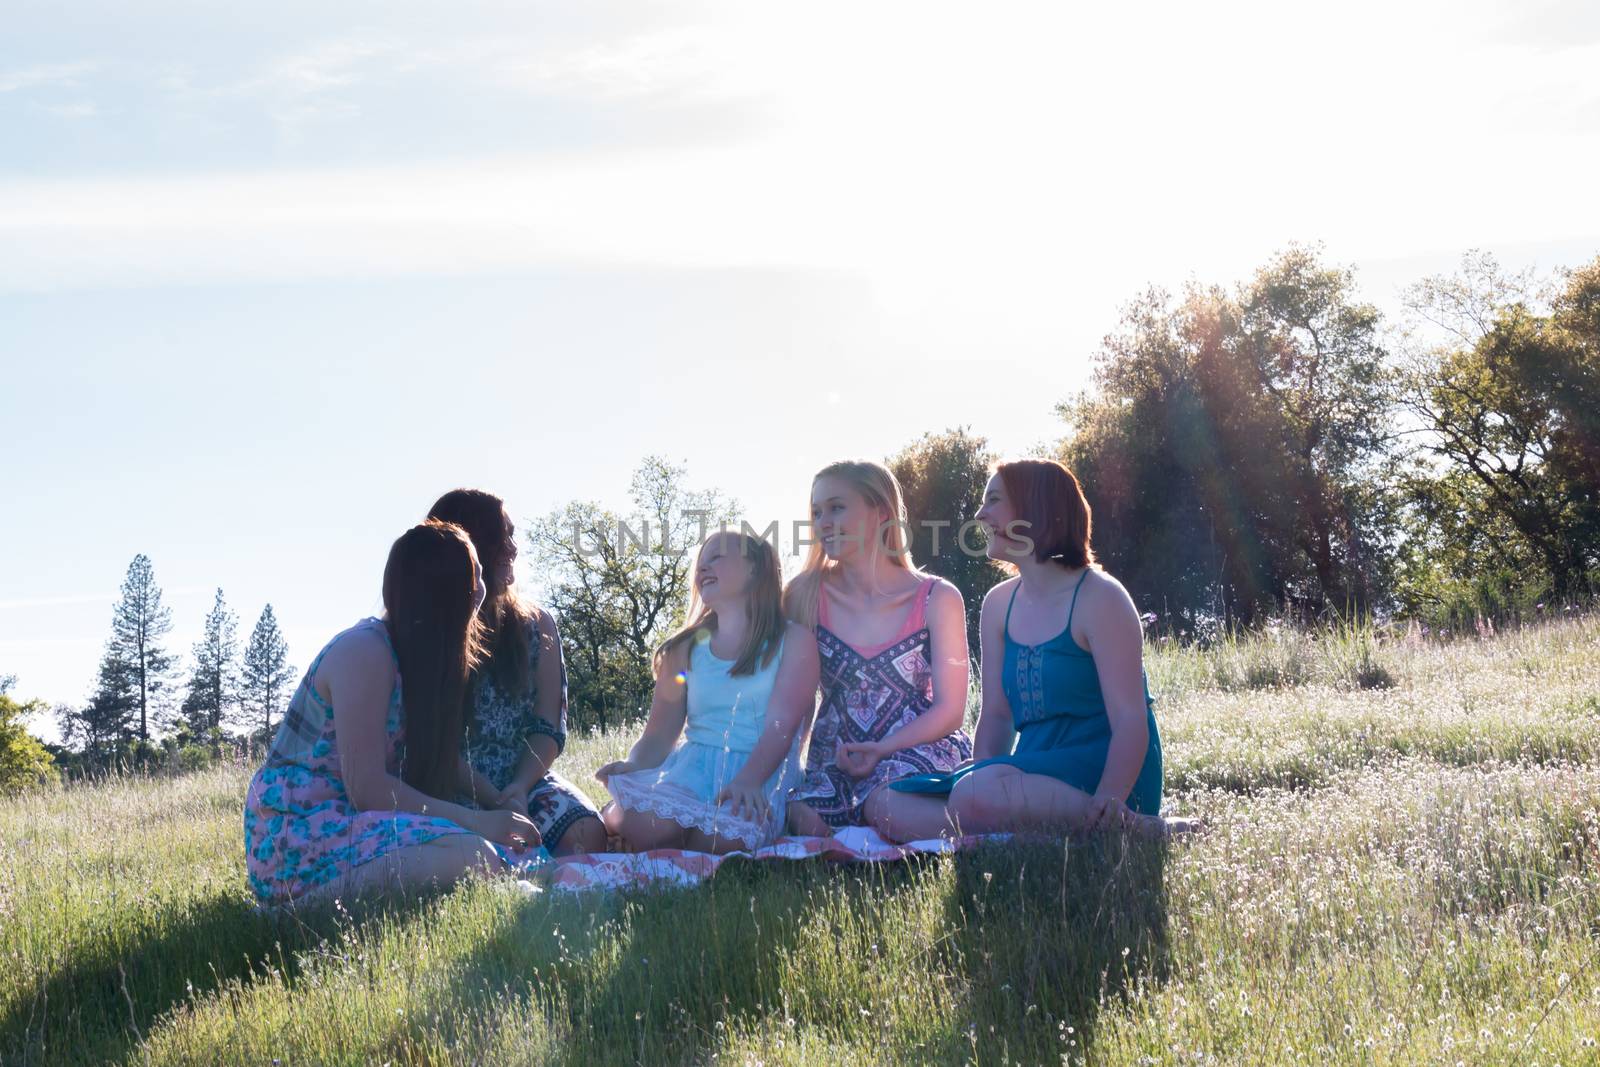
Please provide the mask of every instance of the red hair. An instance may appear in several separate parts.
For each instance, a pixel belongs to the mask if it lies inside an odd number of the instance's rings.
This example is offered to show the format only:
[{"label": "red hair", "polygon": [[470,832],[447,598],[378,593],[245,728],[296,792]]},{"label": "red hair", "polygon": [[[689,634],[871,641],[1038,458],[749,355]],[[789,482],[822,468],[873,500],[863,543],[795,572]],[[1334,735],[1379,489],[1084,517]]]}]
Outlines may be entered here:
[{"label": "red hair", "polygon": [[1045,459],[1025,459],[1000,463],[996,469],[1019,525],[1027,523],[1018,530],[1034,542],[1034,559],[1040,562],[1052,560],[1070,569],[1097,565],[1091,542],[1092,516],[1090,507],[1075,476],[1061,462]]}]

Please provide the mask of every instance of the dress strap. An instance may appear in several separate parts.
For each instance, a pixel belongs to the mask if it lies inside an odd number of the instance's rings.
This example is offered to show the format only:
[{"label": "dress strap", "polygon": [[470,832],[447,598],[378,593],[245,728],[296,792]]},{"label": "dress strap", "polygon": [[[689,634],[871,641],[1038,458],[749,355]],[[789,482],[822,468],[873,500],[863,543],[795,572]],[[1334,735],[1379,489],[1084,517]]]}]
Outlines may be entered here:
[{"label": "dress strap", "polygon": [[937,581],[937,577],[930,577],[923,584],[918,593],[918,597],[901,637],[908,636],[922,628],[925,622],[927,602]]},{"label": "dress strap", "polygon": [[1066,632],[1070,634],[1071,627],[1075,611],[1076,601],[1081,587],[1089,572],[1089,568],[1086,567],[1075,586],[1073,595],[1069,609],[1069,617],[1067,623]]},{"label": "dress strap", "polygon": [[1005,620],[1003,624],[1003,634],[1009,635],[1009,621],[1017,594],[1021,583],[1019,578],[1018,584],[1013,587],[1013,591],[1009,600]]}]

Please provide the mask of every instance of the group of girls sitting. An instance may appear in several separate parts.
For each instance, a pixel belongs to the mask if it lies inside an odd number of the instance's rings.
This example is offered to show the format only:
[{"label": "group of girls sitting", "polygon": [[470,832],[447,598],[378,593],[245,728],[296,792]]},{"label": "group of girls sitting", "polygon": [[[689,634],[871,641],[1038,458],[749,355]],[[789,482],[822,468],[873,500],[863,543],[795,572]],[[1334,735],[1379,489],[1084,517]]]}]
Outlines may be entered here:
[{"label": "group of girls sitting", "polygon": [[904,504],[892,473],[872,461],[832,463],[812,481],[810,555],[786,588],[774,544],[727,530],[707,538],[694,561],[688,621],[654,653],[654,693],[645,728],[626,758],[596,772],[612,797],[602,810],[552,767],[566,741],[566,678],[555,620],[515,591],[516,532],[499,497],[477,490],[452,490],[392,545],[383,578],[384,617],[366,619],[332,639],[311,664],[247,793],[244,817],[249,883],[265,903],[497,871],[540,843],[553,855],[666,847],[718,852],[759,847],[785,834],[818,835],[865,824],[894,842],[997,831],[1117,829],[1160,836],[1187,826],[1161,817],[1162,751],[1141,661],[1142,627],[1126,590],[1094,562],[1089,508],[1074,476],[1057,462],[1022,460],[1001,464],[986,485],[977,518],[988,535],[987,554],[1016,573],[990,590],[981,607],[981,712],[972,738],[963,730],[970,665],[964,600],[953,584],[915,569],[907,548]]}]

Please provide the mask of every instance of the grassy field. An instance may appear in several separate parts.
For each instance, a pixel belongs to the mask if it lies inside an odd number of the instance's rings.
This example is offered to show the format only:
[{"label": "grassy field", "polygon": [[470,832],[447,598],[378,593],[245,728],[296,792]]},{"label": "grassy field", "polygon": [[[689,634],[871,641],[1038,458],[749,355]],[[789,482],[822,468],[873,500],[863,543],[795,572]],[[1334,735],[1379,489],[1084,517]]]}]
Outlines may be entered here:
[{"label": "grassy field", "polygon": [[[1452,643],[1351,632],[1271,634],[1202,652],[1156,648],[1149,662],[1167,754],[1170,807],[1208,818],[1208,833],[1167,846],[1110,839],[1000,846],[891,866],[731,865],[697,890],[603,896],[530,898],[491,882],[428,896],[272,917],[254,913],[244,884],[240,808],[249,768],[225,768],[167,781],[117,780],[0,802],[0,1063],[821,1063],[1360,1063],[1574,1064],[1600,1062],[1600,619],[1587,617]],[[575,778],[623,752],[632,737],[612,735],[575,743],[563,762]]]}]

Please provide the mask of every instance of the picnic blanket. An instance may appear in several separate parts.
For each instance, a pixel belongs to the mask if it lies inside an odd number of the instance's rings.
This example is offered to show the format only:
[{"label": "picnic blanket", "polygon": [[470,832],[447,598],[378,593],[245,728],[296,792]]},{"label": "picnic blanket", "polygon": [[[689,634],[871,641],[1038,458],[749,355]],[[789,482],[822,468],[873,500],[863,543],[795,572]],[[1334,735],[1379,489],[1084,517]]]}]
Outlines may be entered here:
[{"label": "picnic blanket", "polygon": [[568,892],[660,886],[693,886],[709,878],[724,864],[733,859],[768,861],[822,859],[837,862],[893,862],[917,853],[947,853],[991,839],[1003,839],[1011,835],[988,835],[949,839],[932,839],[893,845],[871,828],[849,827],[830,837],[787,836],[759,849],[718,854],[675,849],[662,849],[636,853],[592,853],[552,858],[540,848],[535,855],[506,856],[512,867],[525,877],[536,878],[554,890]]}]

